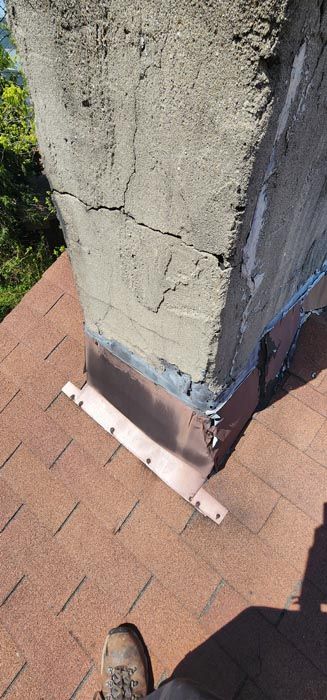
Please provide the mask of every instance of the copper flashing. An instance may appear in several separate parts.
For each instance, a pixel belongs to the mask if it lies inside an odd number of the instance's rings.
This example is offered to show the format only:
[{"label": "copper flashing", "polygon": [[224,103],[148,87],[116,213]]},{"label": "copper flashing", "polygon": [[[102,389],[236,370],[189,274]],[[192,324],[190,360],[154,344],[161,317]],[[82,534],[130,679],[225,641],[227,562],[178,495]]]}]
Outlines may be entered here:
[{"label": "copper flashing", "polygon": [[200,512],[220,525],[227,512],[226,508],[202,488],[207,476],[201,473],[196,467],[187,463],[161,447],[118,410],[93,387],[87,384],[80,390],[69,382],[63,387],[63,392],[109,433],[114,435],[120,442],[137,456],[140,460],[169,486],[191,504]]},{"label": "copper flashing", "polygon": [[88,385],[95,389],[145,434],[163,448],[185,462],[194,466],[205,479],[210,473],[213,466],[213,451],[211,447],[213,436],[210,420],[204,415],[191,408],[162,388],[152,382],[113,354],[90,335],[86,334],[86,365],[88,376]]},{"label": "copper flashing", "polygon": [[262,341],[265,356],[264,365],[264,392],[267,393],[267,389],[279,373],[282,367],[292,345],[300,324],[300,318],[301,304],[299,303],[291,308],[264,337]]},{"label": "copper flashing", "polygon": [[235,392],[219,411],[220,421],[215,431],[218,441],[217,447],[215,453],[215,467],[219,467],[235,442],[240,433],[258,405],[259,399],[259,372],[256,367],[240,385]]}]

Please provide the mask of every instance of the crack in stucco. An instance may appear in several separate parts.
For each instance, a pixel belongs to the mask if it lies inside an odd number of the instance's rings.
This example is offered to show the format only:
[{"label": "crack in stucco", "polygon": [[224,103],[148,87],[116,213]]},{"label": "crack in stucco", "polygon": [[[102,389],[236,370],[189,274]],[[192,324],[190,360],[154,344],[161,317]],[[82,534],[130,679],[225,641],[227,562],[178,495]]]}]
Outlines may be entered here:
[{"label": "crack in stucco", "polygon": [[[166,297],[166,294],[170,291],[174,292],[181,286],[187,287],[190,283],[190,279],[183,281],[184,280],[179,280],[170,285],[164,290],[163,289],[162,298],[155,309],[154,313],[157,313],[164,302]],[[165,270],[163,272],[163,276],[166,276],[168,271],[169,266],[172,259],[172,254]],[[195,268],[197,268],[200,260],[195,260]],[[192,274],[191,278],[194,278],[195,274]],[[200,272],[196,275],[199,276]]]},{"label": "crack in stucco", "polygon": [[[119,312],[126,318],[133,323],[135,323],[135,318],[130,316],[112,303],[106,305],[107,307],[103,314],[94,321],[94,325],[97,327],[99,335],[102,335],[101,324],[106,320],[109,313],[111,309]],[[148,333],[150,333],[158,337],[163,340],[167,341],[167,338],[156,331],[152,328],[147,327],[142,324],[138,320],[137,324],[139,328],[143,329]],[[101,303],[104,303],[103,300],[99,299],[93,295],[92,298]],[[179,344],[179,340],[172,340],[173,343],[177,345]],[[137,349],[142,356],[142,352],[140,348]],[[83,289],[81,286],[80,288],[82,291]]]},{"label": "crack in stucco", "polygon": [[142,70],[140,71],[137,85],[136,85],[134,93],[134,127],[132,143],[133,163],[132,170],[127,180],[123,195],[123,209],[126,210],[126,199],[131,182],[136,172],[136,163],[137,159],[136,146],[136,141],[138,126],[138,93],[141,83],[146,77],[149,70],[154,68],[161,69],[162,65],[162,56],[167,43],[171,24],[171,15],[169,15],[168,27],[164,37],[163,45],[160,51],[159,60],[158,64],[154,63],[151,63]]},{"label": "crack in stucco", "polygon": [[141,80],[141,76],[140,74],[138,84],[135,89],[134,98],[134,127],[132,143],[133,163],[132,170],[129,176],[124,190],[123,197],[123,209],[125,209],[126,203],[126,199],[129,187],[133,177],[136,173],[136,138],[138,125],[137,122],[137,92],[139,88]]},{"label": "crack in stucco", "polygon": [[129,219],[139,226],[143,227],[150,231],[174,238],[181,241],[182,244],[192,249],[197,253],[204,254],[213,258],[214,258],[217,263],[219,268],[223,271],[227,271],[231,269],[232,265],[227,260],[222,262],[222,256],[219,254],[215,254],[206,250],[196,248],[193,244],[185,242],[180,234],[169,232],[171,231],[164,231],[149,226],[143,222],[137,220],[131,213],[124,210],[124,206],[116,207],[109,207],[105,205],[92,206],[75,195],[66,191],[60,191],[54,188],[50,192],[61,196],[67,196],[77,200],[80,203],[89,211],[100,211],[102,210],[112,212],[119,212],[127,219]]}]

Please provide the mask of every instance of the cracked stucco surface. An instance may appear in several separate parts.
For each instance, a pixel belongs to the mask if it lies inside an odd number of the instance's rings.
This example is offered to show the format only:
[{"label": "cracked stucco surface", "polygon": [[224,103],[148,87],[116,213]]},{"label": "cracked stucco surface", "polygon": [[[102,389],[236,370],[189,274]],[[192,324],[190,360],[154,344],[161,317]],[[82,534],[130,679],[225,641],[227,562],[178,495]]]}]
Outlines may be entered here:
[{"label": "cracked stucco surface", "polygon": [[[327,2],[290,2],[289,18],[275,54],[279,61],[278,82],[276,86],[275,107],[267,132],[268,139],[261,149],[264,159],[258,157],[253,175],[260,173],[260,180],[256,177],[254,206],[249,206],[242,223],[241,237],[245,242],[240,247],[240,279],[231,282],[226,303],[226,322],[231,328],[238,328],[230,377],[236,377],[244,366],[263,330],[299,291],[311,275],[322,269],[327,257],[327,144],[326,134],[327,82]],[[243,304],[236,311],[237,295],[235,281],[239,291],[243,287]],[[253,190],[250,185],[248,195],[250,201]]]},{"label": "cracked stucco surface", "polygon": [[[119,210],[111,211],[103,207],[97,210],[91,209],[71,195],[55,193],[54,197],[65,224],[75,268],[75,273],[88,328],[108,338],[114,338],[128,347],[133,337],[133,351],[144,357],[144,348],[152,348],[151,364],[160,369],[160,357],[178,366],[185,365],[185,347],[195,342],[194,328],[205,328],[208,320],[216,317],[217,308],[223,305],[226,291],[224,284],[225,272],[221,270],[214,256],[200,252],[182,242],[179,238],[161,233],[138,224]],[[193,351],[193,361],[200,379],[211,350],[208,340],[210,333],[203,333]],[[85,276],[85,271],[90,265],[97,273]],[[96,240],[90,240],[89,232],[97,230]]]},{"label": "cracked stucco surface", "polygon": [[[123,0],[45,0],[38,5],[31,0],[9,1],[10,17],[35,104],[39,143],[71,254],[88,328],[119,342],[160,370],[163,360],[216,390],[230,382],[245,366],[264,328],[325,257],[326,244],[324,223],[326,210],[325,65],[326,3],[313,0],[221,0],[174,0],[130,2]],[[298,73],[290,91],[295,59],[301,50]]]}]

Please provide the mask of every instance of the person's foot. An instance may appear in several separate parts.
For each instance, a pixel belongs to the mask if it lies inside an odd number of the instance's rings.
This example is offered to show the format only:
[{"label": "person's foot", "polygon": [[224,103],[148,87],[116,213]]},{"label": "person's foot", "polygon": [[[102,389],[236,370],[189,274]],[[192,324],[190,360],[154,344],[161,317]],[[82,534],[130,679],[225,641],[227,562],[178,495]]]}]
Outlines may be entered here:
[{"label": "person's foot", "polygon": [[149,672],[148,661],[142,640],[135,627],[125,624],[109,631],[103,648],[101,669],[102,681],[102,694],[105,700],[121,700],[125,699],[134,700],[145,697],[149,690]]}]

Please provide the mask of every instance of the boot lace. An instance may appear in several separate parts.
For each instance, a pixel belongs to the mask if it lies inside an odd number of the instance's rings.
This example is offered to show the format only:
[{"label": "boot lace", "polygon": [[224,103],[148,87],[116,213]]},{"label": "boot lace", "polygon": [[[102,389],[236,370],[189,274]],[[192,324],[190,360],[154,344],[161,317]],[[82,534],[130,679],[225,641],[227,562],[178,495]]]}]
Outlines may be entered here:
[{"label": "boot lace", "polygon": [[105,700],[139,700],[142,696],[136,693],[132,690],[138,685],[138,681],[134,680],[132,677],[136,670],[136,667],[131,668],[122,666],[120,667],[108,667],[107,670],[108,678],[105,684],[107,689],[105,693]]}]

